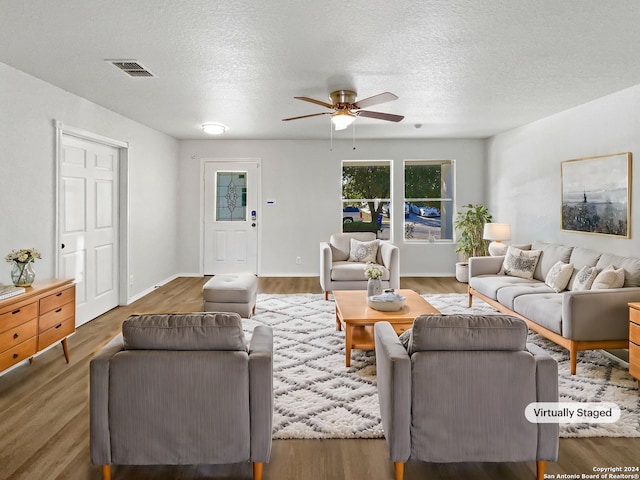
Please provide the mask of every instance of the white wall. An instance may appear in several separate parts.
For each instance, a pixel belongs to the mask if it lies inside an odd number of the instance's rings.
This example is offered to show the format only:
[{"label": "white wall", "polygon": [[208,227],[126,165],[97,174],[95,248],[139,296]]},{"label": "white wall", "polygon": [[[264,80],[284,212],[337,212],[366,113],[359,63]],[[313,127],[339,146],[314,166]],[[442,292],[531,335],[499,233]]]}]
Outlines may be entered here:
[{"label": "white wall", "polygon": [[[200,252],[200,171],[202,158],[262,158],[262,196],[259,226],[262,246],[259,273],[264,276],[319,276],[319,242],[328,240],[330,234],[341,230],[341,161],[349,159],[382,159],[393,160],[393,187],[396,192],[403,192],[402,159],[455,159],[457,163],[457,205],[484,202],[484,140],[356,140],[356,150],[352,150],[352,140],[334,141],[332,152],[327,141],[307,140],[298,141],[274,140],[234,141],[230,140],[180,141],[180,236],[182,272],[202,272]],[[405,244],[402,240],[402,202],[394,202],[394,240],[401,248],[401,275],[454,275],[456,257],[454,244]],[[276,199],[276,206],[266,206],[267,199]],[[303,264],[297,265],[294,259],[299,256]]]},{"label": "white wall", "polygon": [[527,243],[536,239],[550,242],[581,246],[622,255],[640,256],[640,209],[636,208],[640,183],[640,168],[632,169],[631,240],[585,233],[566,232],[560,231],[561,195],[561,162],[565,160],[625,152],[632,152],[632,164],[640,159],[640,85],[602,98],[519,128],[497,135],[487,141],[488,181],[488,203],[496,221],[512,224],[512,242]]},{"label": "white wall", "polygon": [[[130,235],[130,269],[135,278],[130,293],[136,295],[171,277],[179,270],[177,259],[177,174],[178,142],[174,139],[31,76],[0,63],[0,188],[1,215],[0,220],[0,252],[2,258],[14,248],[34,247],[41,251],[43,259],[35,261],[34,270],[40,279],[54,276],[55,236],[55,141],[53,120],[103,136],[129,143]],[[0,283],[10,284],[10,265],[0,268]]]}]

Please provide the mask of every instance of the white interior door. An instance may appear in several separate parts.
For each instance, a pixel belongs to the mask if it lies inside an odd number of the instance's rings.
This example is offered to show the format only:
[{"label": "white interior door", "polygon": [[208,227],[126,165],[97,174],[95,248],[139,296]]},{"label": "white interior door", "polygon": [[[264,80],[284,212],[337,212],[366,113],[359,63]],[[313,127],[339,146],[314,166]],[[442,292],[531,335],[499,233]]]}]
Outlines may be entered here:
[{"label": "white interior door", "polygon": [[259,174],[257,161],[231,161],[227,162],[208,161],[204,162],[204,196],[203,221],[204,239],[204,275],[240,273],[257,274],[258,258],[258,208]]},{"label": "white interior door", "polygon": [[63,134],[61,141],[61,155],[59,169],[59,209],[58,213],[59,237],[59,277],[74,278],[76,285],[76,324],[81,325],[118,305],[118,213],[119,209],[118,182],[118,148]]}]

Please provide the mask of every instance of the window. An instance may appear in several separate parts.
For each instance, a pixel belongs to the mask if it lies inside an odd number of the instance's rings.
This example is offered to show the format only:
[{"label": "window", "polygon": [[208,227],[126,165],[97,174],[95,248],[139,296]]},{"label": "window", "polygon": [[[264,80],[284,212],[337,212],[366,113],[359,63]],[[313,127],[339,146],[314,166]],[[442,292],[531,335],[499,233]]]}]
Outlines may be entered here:
[{"label": "window", "polygon": [[343,232],[364,231],[373,231],[381,239],[390,239],[391,191],[391,162],[387,160],[383,161],[362,161],[343,161],[342,168],[342,206]]},{"label": "window", "polygon": [[246,221],[246,172],[217,172],[216,189],[216,221]]},{"label": "window", "polygon": [[405,240],[427,241],[448,240],[453,240],[453,213],[454,205],[453,192],[454,160],[406,160],[404,164],[404,196],[405,208],[409,213],[405,215]]}]

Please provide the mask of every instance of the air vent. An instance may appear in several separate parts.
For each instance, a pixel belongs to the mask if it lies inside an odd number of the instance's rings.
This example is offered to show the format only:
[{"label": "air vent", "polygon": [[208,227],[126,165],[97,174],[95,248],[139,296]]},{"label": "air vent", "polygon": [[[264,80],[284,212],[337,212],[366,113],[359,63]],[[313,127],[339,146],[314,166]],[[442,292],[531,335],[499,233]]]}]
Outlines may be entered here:
[{"label": "air vent", "polygon": [[106,60],[127,74],[132,77],[154,77],[154,75],[147,69],[135,60]]}]

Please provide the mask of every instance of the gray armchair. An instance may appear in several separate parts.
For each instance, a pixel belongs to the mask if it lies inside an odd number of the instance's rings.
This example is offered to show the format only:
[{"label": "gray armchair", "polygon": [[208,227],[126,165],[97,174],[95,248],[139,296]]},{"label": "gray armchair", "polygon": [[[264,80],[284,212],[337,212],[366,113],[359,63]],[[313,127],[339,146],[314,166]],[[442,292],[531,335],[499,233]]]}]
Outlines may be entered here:
[{"label": "gray armchair", "polygon": [[[344,233],[331,235],[329,242],[320,242],[320,283],[327,300],[329,292],[336,290],[367,290],[367,279],[364,273],[366,262],[360,262],[348,261],[351,249],[351,239],[367,242],[376,240],[376,233],[366,232]],[[380,241],[375,262],[383,267],[382,285],[384,289],[391,288],[400,289],[400,264],[398,247],[388,241]]]},{"label": "gray armchair", "polygon": [[557,362],[536,345],[526,344],[527,326],[522,320],[511,316],[429,315],[417,317],[407,339],[406,349],[388,321],[375,324],[377,379],[382,423],[391,458],[395,465],[396,480],[403,480],[404,463],[410,458],[433,463],[474,462],[504,462],[537,461],[537,479],[544,478],[545,461],[557,461],[559,434],[558,423],[530,423],[525,417],[525,407],[532,402],[558,402]]},{"label": "gray armchair", "polygon": [[272,422],[273,408],[272,367],[273,338],[271,327],[259,326],[254,329],[250,345],[246,343],[240,316],[234,313],[199,313],[188,314],[132,316],[123,323],[122,333],[109,342],[90,362],[90,446],[92,463],[102,466],[103,479],[110,479],[112,465],[158,465],[219,464],[252,461],[254,480],[261,480],[263,463],[269,461],[272,442]]}]

